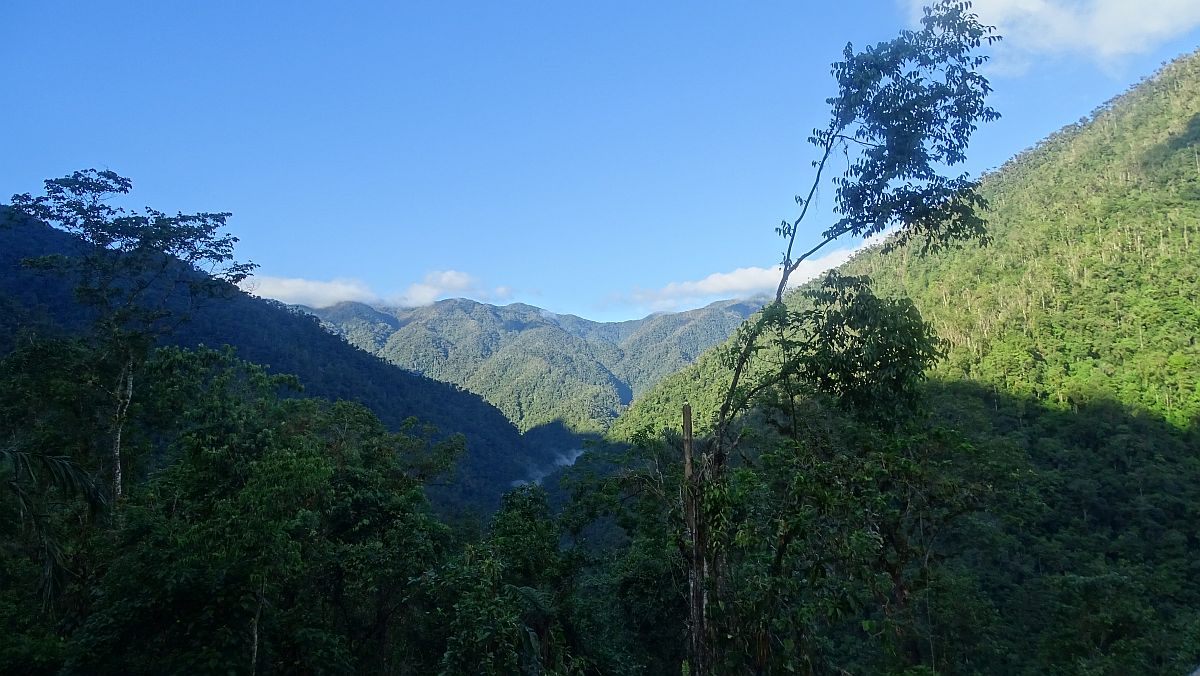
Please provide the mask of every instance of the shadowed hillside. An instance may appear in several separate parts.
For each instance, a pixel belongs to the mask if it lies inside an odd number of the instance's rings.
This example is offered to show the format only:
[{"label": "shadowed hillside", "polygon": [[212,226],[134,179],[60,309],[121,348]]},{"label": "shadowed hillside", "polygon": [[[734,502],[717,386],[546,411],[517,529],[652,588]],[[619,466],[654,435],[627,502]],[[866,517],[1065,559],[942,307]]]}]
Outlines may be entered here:
[{"label": "shadowed hillside", "polygon": [[[445,505],[471,504],[490,510],[513,481],[528,477],[531,469],[553,462],[558,449],[534,449],[498,410],[475,395],[456,387],[393,367],[324,330],[315,318],[275,302],[255,298],[231,288],[229,298],[208,300],[194,310],[191,321],[180,326],[169,339],[183,346],[228,344],[236,347],[241,358],[268,366],[273,372],[297,375],[307,394],[330,399],[344,399],[362,402],[394,429],[412,416],[437,427],[442,434],[462,433],[467,439],[467,452],[454,483],[436,490]],[[23,268],[21,260],[54,252],[69,252],[74,244],[68,236],[42,225],[16,222],[0,229],[0,302],[4,320],[0,325],[0,351],[7,352],[21,331],[76,330],[85,324],[84,311],[75,303],[69,282],[49,273]]]}]

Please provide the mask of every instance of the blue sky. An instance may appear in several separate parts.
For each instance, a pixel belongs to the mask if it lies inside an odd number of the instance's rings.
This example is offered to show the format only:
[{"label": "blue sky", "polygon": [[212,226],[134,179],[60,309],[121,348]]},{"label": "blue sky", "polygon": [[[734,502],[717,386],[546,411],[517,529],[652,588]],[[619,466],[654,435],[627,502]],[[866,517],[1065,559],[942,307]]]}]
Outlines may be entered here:
[{"label": "blue sky", "polygon": [[[241,258],[259,263],[255,291],[291,302],[323,304],[342,299],[413,305],[455,295],[499,303],[520,301],[596,319],[625,319],[768,289],[782,247],[772,228],[795,213],[794,195],[806,186],[812,152],[803,139],[826,120],[825,100],[833,91],[828,67],[848,40],[859,46],[885,40],[912,23],[916,9],[910,0],[724,3],[565,2],[189,3],[92,3],[10,0],[0,11],[0,64],[5,102],[0,108],[0,195],[39,191],[42,180],[86,167],[109,168],[134,180],[133,203],[171,211],[230,211]],[[1186,0],[977,0],[975,10],[1007,35],[988,70],[1003,119],[978,133],[967,169],[977,173],[997,165],[1153,72],[1161,62],[1200,47],[1200,2]],[[837,263],[855,246],[849,241],[822,262]]]}]

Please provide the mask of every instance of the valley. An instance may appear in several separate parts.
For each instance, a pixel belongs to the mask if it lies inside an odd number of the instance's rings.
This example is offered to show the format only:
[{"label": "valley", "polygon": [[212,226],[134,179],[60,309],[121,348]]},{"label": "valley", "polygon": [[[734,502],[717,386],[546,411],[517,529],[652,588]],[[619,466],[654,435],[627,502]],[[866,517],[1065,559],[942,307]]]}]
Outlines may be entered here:
[{"label": "valley", "polygon": [[[0,204],[0,674],[324,674],[592,676],[809,674],[986,675],[1188,674],[1200,665],[1200,50],[1187,53],[975,180],[962,168],[976,129],[997,121],[989,78],[1016,78],[986,64],[999,35],[967,3],[937,2],[888,41],[843,51],[832,69],[827,126],[812,129],[794,214],[776,228],[783,263],[664,282],[644,297],[696,308],[604,323],[519,302],[497,305],[457,296],[511,298],[456,267],[413,227],[398,248],[379,247],[388,270],[420,280],[422,255],[438,268],[404,293],[380,293],[364,279],[279,277],[317,301],[276,300],[243,291],[257,266],[240,258],[224,212],[184,213],[130,208],[133,182],[108,169],[82,169]],[[461,193],[507,177],[462,146],[445,170]],[[514,261],[538,237],[492,222],[461,240],[488,250],[503,239]],[[696,222],[661,209],[685,251],[708,243]],[[419,189],[379,179],[391,209],[411,218]],[[876,242],[813,278],[824,245]],[[570,177],[548,187],[530,212],[553,211]],[[751,299],[708,302],[728,290],[754,287]],[[522,136],[504,156],[516,167],[529,139]],[[372,178],[355,177],[356,199],[372,192]],[[475,115],[476,92],[451,115]]]}]

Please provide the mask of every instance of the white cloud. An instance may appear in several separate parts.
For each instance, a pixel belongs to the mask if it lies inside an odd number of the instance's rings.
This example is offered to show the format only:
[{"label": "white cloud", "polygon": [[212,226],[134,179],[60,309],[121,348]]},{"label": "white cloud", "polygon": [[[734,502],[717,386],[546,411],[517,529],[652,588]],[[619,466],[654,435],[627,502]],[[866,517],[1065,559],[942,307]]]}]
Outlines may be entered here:
[{"label": "white cloud", "polygon": [[[730,272],[713,273],[699,280],[672,282],[657,289],[638,289],[622,297],[620,301],[653,311],[676,311],[714,300],[725,298],[744,298],[767,294],[773,295],[778,286],[781,272],[780,265],[768,268],[758,267],[739,268]],[[868,239],[853,247],[832,250],[821,256],[803,261],[789,279],[789,288],[811,280],[826,271],[845,263],[856,253],[864,248],[880,242],[887,235],[880,235]]]},{"label": "white cloud", "polygon": [[695,298],[719,295],[752,295],[764,292],[779,280],[780,270],[777,266],[773,268],[750,267],[737,269],[731,272],[714,273],[696,281],[672,282],[659,289],[645,292],[644,298]]},{"label": "white cloud", "polygon": [[363,281],[355,279],[336,279],[328,281],[258,275],[248,279],[240,284],[243,290],[265,298],[271,298],[289,304],[300,304],[318,308],[327,307],[343,301],[355,301],[367,303],[376,302],[379,298]]},{"label": "white cloud", "polygon": [[512,289],[504,286],[489,290],[481,286],[478,280],[470,274],[455,270],[428,272],[420,282],[411,284],[401,292],[390,294],[378,293],[362,280],[340,278],[329,281],[269,276],[255,276],[242,283],[241,289],[259,296],[275,299],[285,303],[321,308],[348,301],[409,307],[428,305],[440,299],[453,296],[468,296],[484,301],[491,299],[506,299],[512,295]]},{"label": "white cloud", "polygon": [[434,271],[426,274],[422,282],[410,285],[404,292],[388,298],[388,303],[403,307],[411,307],[428,305],[439,299],[453,295],[478,295],[477,282],[472,276],[466,273],[454,270]]},{"label": "white cloud", "polygon": [[[1200,0],[975,0],[973,8],[983,23],[995,25],[1004,38],[996,50],[997,64],[1000,70],[1014,73],[1033,64],[1036,56],[1066,54],[1083,56],[1095,60],[1103,66],[1110,66],[1121,57],[1150,51],[1165,42],[1200,26]],[[919,16],[924,0],[905,0],[915,17]]]}]

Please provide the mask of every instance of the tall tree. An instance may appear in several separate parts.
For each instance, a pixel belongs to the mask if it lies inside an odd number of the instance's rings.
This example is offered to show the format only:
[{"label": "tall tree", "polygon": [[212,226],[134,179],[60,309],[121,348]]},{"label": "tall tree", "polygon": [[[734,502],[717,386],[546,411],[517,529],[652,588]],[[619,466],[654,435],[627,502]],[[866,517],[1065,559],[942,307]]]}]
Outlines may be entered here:
[{"label": "tall tree", "polygon": [[175,461],[132,488],[91,593],[91,610],[72,634],[67,673],[429,673],[428,607],[418,604],[421,575],[439,560],[448,535],[432,514],[422,489],[425,479],[445,471],[462,449],[461,438],[436,439],[436,431],[412,425],[391,434],[375,416],[357,404],[285,397],[280,390],[297,385],[294,379],[236,359],[231,351],[157,349],[146,364],[147,401],[135,423],[152,426]]},{"label": "tall tree", "polygon": [[[849,358],[854,345],[839,345],[829,338],[859,333],[868,327],[854,325],[858,320],[882,321],[885,317],[852,282],[848,286],[832,280],[826,291],[831,295],[830,315],[802,317],[784,307],[783,295],[800,264],[830,243],[846,236],[864,237],[890,233],[889,248],[918,241],[926,251],[986,236],[979,210],[987,206],[977,190],[978,183],[965,174],[951,175],[946,170],[964,161],[968,143],[978,124],[998,118],[998,113],[984,103],[991,86],[978,70],[988,59],[977,50],[999,39],[993,28],[980,23],[969,2],[944,1],[925,9],[921,30],[902,32],[899,37],[856,53],[850,44],[832,70],[840,91],[829,100],[831,119],[808,139],[819,150],[808,194],[796,197],[800,215],[776,228],[786,245],[774,302],[738,332],[727,357],[732,372],[705,452],[685,479],[683,513],[699,515],[688,522],[691,654],[692,674],[710,674],[716,667],[714,648],[717,633],[711,625],[714,605],[727,606],[726,544],[716,540],[729,518],[719,505],[728,492],[728,461],[741,436],[733,431],[734,422],[762,393],[792,377],[806,375],[822,390],[882,406],[875,398],[890,386],[909,387],[913,370],[899,362],[911,356],[922,367],[926,353],[904,355],[903,349],[889,357],[860,349]],[[845,171],[833,178],[837,219],[821,233],[821,242],[806,251],[795,251],[797,236],[834,155],[844,156]],[[781,361],[751,374],[754,359],[772,337],[784,353]],[[788,339],[797,333],[809,332],[810,340]],[[903,347],[906,336],[890,343]]]},{"label": "tall tree", "polygon": [[113,172],[88,169],[57,179],[45,180],[45,194],[34,198],[29,193],[13,195],[10,206],[17,215],[41,221],[78,238],[74,255],[55,255],[27,261],[28,265],[73,275],[77,299],[91,310],[93,336],[104,362],[114,366],[111,386],[105,388],[111,402],[110,412],[112,495],[116,504],[124,493],[122,449],[123,434],[135,388],[135,377],[155,339],[186,319],[194,303],[227,291],[250,274],[256,265],[234,261],[233,248],[238,239],[222,230],[230,213],[168,214],[148,207],[137,212],[110,203],[131,190],[133,182]]}]

